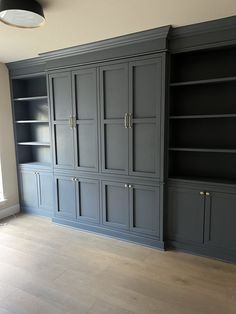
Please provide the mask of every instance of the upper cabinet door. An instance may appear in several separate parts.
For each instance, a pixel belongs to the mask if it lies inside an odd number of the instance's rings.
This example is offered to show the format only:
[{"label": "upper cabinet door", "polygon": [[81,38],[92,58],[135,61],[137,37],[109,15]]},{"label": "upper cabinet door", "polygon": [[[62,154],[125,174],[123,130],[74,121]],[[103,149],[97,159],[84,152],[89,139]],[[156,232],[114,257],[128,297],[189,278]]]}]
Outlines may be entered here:
[{"label": "upper cabinet door", "polygon": [[130,141],[129,148],[129,174],[134,175],[160,178],[160,157],[161,153],[160,134],[160,118],[162,95],[162,65],[161,58],[155,58],[153,59],[136,61],[129,64],[129,111],[131,115],[129,126],[129,137]]},{"label": "upper cabinet door", "polygon": [[72,92],[71,83],[71,72],[64,72],[62,73],[50,74],[49,77],[50,90],[51,110],[53,134],[54,162],[54,168],[74,168],[74,138],[72,122],[73,112]]},{"label": "upper cabinet door", "polygon": [[101,113],[101,118],[102,160],[102,172],[106,173],[123,174],[128,174],[128,129],[124,119],[128,111],[128,64],[115,64],[106,66],[100,68],[100,81]]},{"label": "upper cabinet door", "polygon": [[97,105],[98,101],[97,96],[97,72],[95,67],[90,69],[83,69],[73,72],[72,76],[73,78],[73,93],[75,108],[76,131],[75,134],[75,152],[76,168],[80,170],[89,171],[98,171],[98,156],[97,113]]}]

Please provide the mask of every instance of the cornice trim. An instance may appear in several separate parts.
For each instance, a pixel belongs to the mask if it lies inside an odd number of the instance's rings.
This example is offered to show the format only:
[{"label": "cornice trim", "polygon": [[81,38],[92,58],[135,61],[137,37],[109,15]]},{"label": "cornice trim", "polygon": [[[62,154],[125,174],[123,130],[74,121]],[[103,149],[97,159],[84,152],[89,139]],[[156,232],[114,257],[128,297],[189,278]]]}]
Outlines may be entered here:
[{"label": "cornice trim", "polygon": [[85,44],[68,48],[52,51],[53,52],[40,53],[41,60],[48,61],[52,59],[59,58],[69,57],[74,56],[81,54],[94,52],[106,49],[116,48],[117,46],[122,47],[120,46],[130,45],[142,42],[156,39],[167,38],[171,27],[170,25],[165,26],[149,30],[139,32],[131,34],[121,36],[109,39],[99,41],[92,43]]}]

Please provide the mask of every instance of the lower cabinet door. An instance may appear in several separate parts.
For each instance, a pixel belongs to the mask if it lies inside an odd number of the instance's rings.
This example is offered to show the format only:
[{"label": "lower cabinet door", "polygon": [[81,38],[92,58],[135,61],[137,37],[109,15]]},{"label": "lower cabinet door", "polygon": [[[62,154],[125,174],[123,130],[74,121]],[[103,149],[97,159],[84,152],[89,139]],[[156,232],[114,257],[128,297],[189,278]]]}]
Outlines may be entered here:
[{"label": "lower cabinet door", "polygon": [[205,241],[206,245],[209,245],[233,251],[236,251],[236,224],[235,226],[236,218],[236,195],[228,193],[210,192],[210,196],[206,196],[206,213],[205,236]]},{"label": "lower cabinet door", "polygon": [[80,178],[78,179],[77,192],[78,195],[77,200],[77,218],[78,220],[82,220],[99,223],[97,222],[99,222],[99,184],[98,180],[90,179]]},{"label": "lower cabinet door", "polygon": [[129,229],[129,188],[124,183],[103,181],[102,184],[102,192],[103,214],[103,224],[112,227],[123,229]]},{"label": "lower cabinet door", "polygon": [[55,182],[56,210],[56,215],[68,219],[76,220],[76,183],[73,177],[67,176],[55,176],[54,178]]},{"label": "lower cabinet door", "polygon": [[43,210],[52,211],[53,209],[54,200],[53,191],[53,177],[52,173],[43,172],[39,172],[38,175],[39,198],[39,208]]},{"label": "lower cabinet door", "polygon": [[188,189],[182,188],[170,187],[168,191],[168,231],[167,229],[168,236],[168,240],[178,241],[178,242],[198,244],[203,244],[204,238],[204,195],[200,195],[200,191],[197,189]]},{"label": "lower cabinet door", "polygon": [[130,189],[130,228],[133,232],[137,232],[143,234],[159,237],[160,227],[160,196],[159,187],[148,186],[138,185],[129,185]]},{"label": "lower cabinet door", "polygon": [[38,208],[38,197],[37,180],[37,176],[35,171],[27,170],[21,170],[19,174],[20,192],[21,203],[23,207],[31,208],[36,209]]}]

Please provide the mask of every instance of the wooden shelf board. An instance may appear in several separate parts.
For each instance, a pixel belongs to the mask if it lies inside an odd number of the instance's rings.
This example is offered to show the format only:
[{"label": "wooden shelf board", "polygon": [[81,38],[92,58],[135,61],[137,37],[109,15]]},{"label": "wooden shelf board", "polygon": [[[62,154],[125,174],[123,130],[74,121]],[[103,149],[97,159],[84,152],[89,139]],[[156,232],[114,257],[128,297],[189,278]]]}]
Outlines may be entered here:
[{"label": "wooden shelf board", "polygon": [[220,83],[224,83],[236,81],[236,76],[232,76],[234,77],[228,77],[212,79],[197,80],[189,81],[180,82],[170,83],[171,88],[172,87],[185,86],[192,85],[209,84]]},{"label": "wooden shelf board", "polygon": [[217,118],[236,118],[236,114],[215,114],[211,115],[187,115],[175,116],[171,116],[168,118],[173,119],[206,119],[210,118],[208,119]]},{"label": "wooden shelf board", "polygon": [[19,163],[19,166],[25,167],[29,167],[36,168],[34,167],[41,168],[50,168],[52,167],[51,163],[41,162],[27,162],[23,163]]},{"label": "wooden shelf board", "polygon": [[219,178],[205,177],[187,176],[170,176],[169,175],[168,180],[188,181],[197,182],[203,182],[215,184],[225,184],[236,185],[236,179],[234,180],[225,179]]},{"label": "wooden shelf board", "polygon": [[208,153],[206,152],[213,153],[236,153],[236,149],[214,149],[208,148],[210,149],[206,148],[178,148],[172,147],[174,148],[169,148],[169,151],[181,151],[185,152],[183,151],[190,152],[204,152]]},{"label": "wooden shelf board", "polygon": [[38,142],[18,142],[18,145],[22,145],[37,146],[50,146],[50,143]]},{"label": "wooden shelf board", "polygon": [[45,100],[49,97],[45,96],[35,96],[33,97],[24,97],[14,98],[14,101],[26,101],[41,100]]},{"label": "wooden shelf board", "polygon": [[48,125],[49,121],[44,120],[46,121],[40,120],[18,120],[14,122],[16,122],[18,124],[34,123],[47,123]]}]

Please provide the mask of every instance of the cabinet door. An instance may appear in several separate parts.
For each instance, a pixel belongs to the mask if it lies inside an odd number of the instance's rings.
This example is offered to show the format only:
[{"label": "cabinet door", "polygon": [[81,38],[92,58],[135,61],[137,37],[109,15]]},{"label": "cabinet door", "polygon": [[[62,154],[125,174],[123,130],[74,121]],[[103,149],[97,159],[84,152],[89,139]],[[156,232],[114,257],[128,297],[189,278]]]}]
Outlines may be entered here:
[{"label": "cabinet door", "polygon": [[156,59],[142,60],[129,63],[129,111],[132,115],[130,132],[129,133],[130,138],[129,145],[129,174],[133,175],[153,177],[160,177],[160,158],[161,154],[160,133],[160,118],[162,95],[162,65],[161,58],[154,58]]},{"label": "cabinet door", "polygon": [[103,224],[112,227],[123,229],[129,229],[129,189],[123,183],[113,182],[102,182],[103,206]]},{"label": "cabinet door", "polygon": [[115,65],[111,65],[100,68],[100,83],[101,92],[100,90],[101,100],[101,122],[102,128],[101,132],[102,144],[102,172],[109,173],[124,174],[128,174],[128,128],[125,128],[124,119],[126,113],[128,113],[128,64],[117,64]]},{"label": "cabinet door", "polygon": [[36,172],[32,171],[22,170],[21,171],[19,175],[20,190],[21,198],[21,203],[23,207],[33,208],[37,209],[39,204],[38,203],[38,198],[37,179]]},{"label": "cabinet door", "polygon": [[64,73],[49,74],[50,93],[50,97],[51,103],[53,136],[54,152],[54,168],[74,168],[74,133],[70,123],[73,113],[72,91],[71,82],[71,72],[62,72]]},{"label": "cabinet door", "polygon": [[75,152],[76,168],[80,170],[91,171],[98,171],[98,147],[97,124],[97,76],[96,67],[91,69],[83,69],[73,72],[73,94],[75,106],[76,125],[75,140]]},{"label": "cabinet door", "polygon": [[55,176],[55,184],[56,206],[56,215],[68,219],[76,219],[76,184],[72,177],[64,176]]},{"label": "cabinet door", "polygon": [[80,178],[78,179],[77,190],[78,195],[77,200],[77,219],[80,220],[84,220],[90,222],[99,222],[99,185],[98,180],[90,179]]},{"label": "cabinet door", "polygon": [[160,215],[160,195],[158,187],[138,185],[131,185],[130,194],[130,227],[132,231],[140,233],[154,236],[159,237]]},{"label": "cabinet door", "polygon": [[52,211],[54,202],[53,183],[53,177],[52,173],[43,172],[39,172],[38,175],[38,179],[39,207],[44,210],[51,211]]},{"label": "cabinet door", "polygon": [[199,190],[180,188],[170,187],[168,191],[168,239],[185,243],[192,243],[201,244],[203,243],[204,229],[204,196],[200,195]]},{"label": "cabinet door", "polygon": [[214,246],[220,248],[236,251],[236,229],[235,225],[236,219],[236,197],[234,194],[226,193],[221,193],[211,192],[210,196],[206,196],[206,206],[205,241],[206,245]]}]

